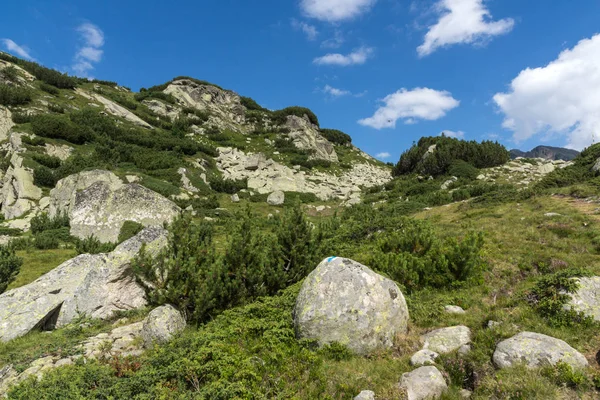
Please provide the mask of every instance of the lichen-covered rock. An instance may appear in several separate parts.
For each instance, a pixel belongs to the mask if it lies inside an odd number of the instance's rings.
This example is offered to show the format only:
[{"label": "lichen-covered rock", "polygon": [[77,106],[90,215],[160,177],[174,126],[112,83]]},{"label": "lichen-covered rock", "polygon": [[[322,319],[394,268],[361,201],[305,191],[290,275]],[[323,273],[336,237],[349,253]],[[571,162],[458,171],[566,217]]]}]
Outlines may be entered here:
[{"label": "lichen-covered rock", "polygon": [[294,312],[294,322],[298,337],[315,340],[321,345],[336,342],[343,344],[358,354],[367,354],[378,348],[391,348],[395,335],[406,332],[409,316],[406,302],[402,293],[394,282],[376,273],[367,267],[350,259],[335,257],[331,257],[321,262],[315,270],[311,272],[305,280],[297,299]]},{"label": "lichen-covered rock", "polygon": [[275,206],[284,204],[285,199],[285,195],[284,192],[280,191],[275,191],[268,196],[267,200],[267,204]]},{"label": "lichen-covered rock", "polygon": [[166,305],[157,308],[150,312],[146,319],[144,321],[141,334],[144,341],[144,344],[147,348],[153,344],[161,344],[170,341],[173,336],[183,330],[186,326],[186,322],[181,312],[171,305]]},{"label": "lichen-covered rock", "polygon": [[6,219],[11,219],[20,217],[27,213],[35,206],[35,202],[42,198],[42,190],[34,184],[33,174],[32,171],[22,166],[23,159],[14,152],[10,161],[11,165],[7,170],[2,180],[2,187],[0,191],[0,203],[3,205],[1,211]]},{"label": "lichen-covered rock", "polygon": [[440,354],[447,354],[459,349],[463,346],[471,343],[471,332],[469,328],[465,326],[453,326],[455,327],[450,327],[438,329],[421,336],[421,340],[424,349],[428,349]]},{"label": "lichen-covered rock", "polygon": [[9,109],[8,109],[0,105],[0,141],[8,140],[8,134],[14,125],[12,119],[12,115]]},{"label": "lichen-covered rock", "polygon": [[447,391],[448,387],[444,378],[440,371],[435,366],[425,366],[416,369],[411,372],[403,374],[399,385],[401,389],[405,390],[407,396],[407,400],[430,400],[439,398]]},{"label": "lichen-covered rock", "polygon": [[69,158],[73,152],[73,148],[69,146],[65,145],[58,145],[47,143],[45,145],[46,153],[51,156],[56,157],[63,161]]},{"label": "lichen-covered rock", "polygon": [[596,161],[592,167],[592,171],[597,173],[600,172],[600,156]]},{"label": "lichen-covered rock", "polygon": [[86,339],[80,346],[83,351],[84,358],[97,358],[108,357],[116,355],[124,356],[141,354],[143,350],[139,341],[143,326],[143,322],[136,322],[136,323],[120,326],[107,333],[101,333],[93,337]]},{"label": "lichen-covered rock", "polygon": [[121,244],[111,253],[94,255],[84,254],[67,261],[30,284],[8,291],[0,295],[0,341],[7,341],[24,335],[34,329],[49,330],[69,323],[79,315],[85,315],[95,318],[108,318],[118,310],[128,310],[145,306],[146,302],[144,290],[138,285],[129,268],[130,261],[137,255],[143,244],[146,244],[146,250],[151,254],[155,254],[167,244],[167,231],[161,227],[151,227],[143,230],[137,235]]},{"label": "lichen-covered rock", "polygon": [[413,366],[421,367],[420,366],[435,364],[435,360],[439,357],[439,354],[435,352],[428,349],[422,349],[411,356],[410,363]]},{"label": "lichen-covered rock", "polygon": [[446,305],[444,308],[445,312],[451,314],[465,314],[465,310],[459,306],[450,305]]},{"label": "lichen-covered rock", "polygon": [[322,136],[319,132],[317,126],[313,125],[307,117],[302,118],[294,115],[288,116],[285,126],[290,130],[288,135],[296,147],[303,150],[309,150],[313,152],[312,158],[321,159],[333,162],[338,162],[338,157],[334,145]]},{"label": "lichen-covered rock", "polygon": [[493,362],[499,368],[504,368],[523,363],[530,368],[542,367],[549,365],[555,365],[559,362],[564,362],[575,368],[584,368],[588,366],[586,358],[580,353],[562,340],[538,333],[528,332],[522,332],[514,336],[499,343],[493,355]]},{"label": "lichen-covered rock", "polygon": [[572,310],[583,313],[586,316],[592,318],[596,321],[600,321],[600,277],[599,276],[575,278],[574,279],[578,284],[578,288],[575,293],[565,293],[571,298],[564,306],[564,310]]},{"label": "lichen-covered rock", "polygon": [[353,399],[356,400],[375,400],[375,394],[373,391],[367,390],[363,390]]}]

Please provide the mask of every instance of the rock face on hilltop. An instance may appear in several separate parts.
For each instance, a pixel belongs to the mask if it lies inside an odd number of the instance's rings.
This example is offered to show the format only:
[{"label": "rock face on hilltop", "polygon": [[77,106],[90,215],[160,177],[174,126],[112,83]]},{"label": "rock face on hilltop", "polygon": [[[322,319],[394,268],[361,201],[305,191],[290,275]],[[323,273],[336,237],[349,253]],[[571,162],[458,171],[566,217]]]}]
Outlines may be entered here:
[{"label": "rock face on hilltop", "polygon": [[395,335],[406,332],[409,316],[407,307],[403,294],[394,282],[376,273],[367,267],[350,259],[334,257],[322,261],[319,265],[305,280],[297,299],[294,312],[294,321],[297,334],[300,338],[317,340],[320,345],[336,342],[343,344],[358,354],[367,354],[379,348],[391,348]]},{"label": "rock face on hilltop", "polygon": [[526,152],[520,150],[514,149],[510,150],[510,155],[512,159],[520,157],[529,158],[541,158],[549,160],[559,160],[570,161],[574,159],[579,153],[578,151],[571,149],[557,147],[547,146],[538,146],[530,151]]},{"label": "rock face on hilltop", "polygon": [[323,137],[319,132],[317,127],[311,123],[306,115],[303,119],[297,116],[292,115],[287,116],[287,120],[285,125],[290,131],[288,135],[295,146],[299,149],[312,151],[313,153],[312,158],[325,160],[333,162],[338,162],[338,157],[333,144]]},{"label": "rock face on hilltop", "polygon": [[48,330],[68,324],[80,314],[95,318],[109,318],[116,310],[128,310],[146,306],[144,291],[137,283],[129,270],[129,263],[139,252],[144,243],[149,254],[155,254],[167,244],[167,231],[161,227],[151,227],[143,230],[137,235],[121,244],[111,253],[94,255],[84,254],[67,261],[30,284],[6,292],[0,295],[0,340],[7,341],[24,335],[34,329]]},{"label": "rock face on hilltop", "polygon": [[70,218],[71,234],[80,238],[86,238],[93,235],[102,242],[116,242],[123,223],[128,220],[137,222],[145,226],[160,225],[166,222],[171,222],[181,211],[177,205],[159,194],[136,183],[125,184],[115,175],[108,171],[96,170],[73,175],[59,181],[55,189],[51,190],[50,208],[49,212],[51,216],[65,211]]}]

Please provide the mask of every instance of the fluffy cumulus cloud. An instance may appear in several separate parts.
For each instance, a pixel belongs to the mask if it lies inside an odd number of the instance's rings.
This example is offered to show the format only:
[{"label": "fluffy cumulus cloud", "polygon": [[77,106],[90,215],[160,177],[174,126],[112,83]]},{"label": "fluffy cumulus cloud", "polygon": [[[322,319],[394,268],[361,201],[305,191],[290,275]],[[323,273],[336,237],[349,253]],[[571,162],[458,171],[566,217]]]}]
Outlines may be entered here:
[{"label": "fluffy cumulus cloud", "polygon": [[339,22],[353,19],[369,11],[378,0],[300,0],[300,6],[304,14],[308,17],[314,18],[322,21],[333,22]]},{"label": "fluffy cumulus cloud", "polygon": [[21,46],[16,43],[10,39],[5,38],[0,40],[5,48],[10,52],[18,56],[27,60],[35,60],[30,54],[30,50],[25,46]]},{"label": "fluffy cumulus cloud", "polygon": [[459,139],[463,139],[465,135],[466,134],[462,131],[458,131],[445,130],[439,134],[442,135],[442,134],[447,137]]},{"label": "fluffy cumulus cloud", "polygon": [[543,67],[525,69],[511,82],[509,90],[505,93],[497,93],[493,98],[500,110],[505,116],[503,127],[513,131],[513,138],[517,143],[538,134],[547,135],[562,135],[567,137],[567,147],[582,149],[600,137],[600,33],[588,39],[584,39],[571,49],[563,51],[556,60]]},{"label": "fluffy cumulus cloud", "polygon": [[391,157],[391,154],[388,152],[383,152],[376,154],[376,158],[382,159],[386,159]]},{"label": "fluffy cumulus cloud", "polygon": [[483,4],[483,0],[440,0],[435,6],[435,10],[439,15],[439,19],[435,25],[430,26],[425,36],[423,44],[417,48],[418,53],[421,57],[429,55],[439,48],[462,43],[483,43],[495,36],[505,34],[512,30],[515,21],[510,18],[493,21],[490,13]]},{"label": "fluffy cumulus cloud", "polygon": [[318,31],[315,26],[308,24],[305,22],[299,21],[295,19],[292,19],[291,22],[292,27],[296,30],[301,31],[306,35],[307,39],[312,41],[316,39],[318,35]]},{"label": "fluffy cumulus cloud", "polygon": [[337,88],[333,87],[329,85],[327,85],[323,88],[323,92],[333,97],[340,97],[349,95],[353,94],[350,91]]},{"label": "fluffy cumulus cloud", "polygon": [[80,36],[80,39],[83,45],[80,47],[75,56],[74,63],[72,66],[74,72],[82,76],[88,76],[89,72],[94,69],[94,64],[100,62],[103,56],[104,34],[102,30],[94,24],[88,23],[84,23],[77,27],[77,31]]},{"label": "fluffy cumulus cloud", "polygon": [[375,49],[366,47],[362,47],[346,55],[338,53],[331,53],[314,59],[312,63],[319,65],[346,66],[357,65],[364,64],[372,55]]},{"label": "fluffy cumulus cloud", "polygon": [[452,97],[451,93],[444,91],[439,91],[428,88],[416,88],[412,90],[402,89],[387,96],[382,100],[383,104],[375,113],[372,117],[359,120],[359,124],[377,129],[388,128],[394,128],[398,119],[403,119],[405,124],[413,124],[421,120],[436,120],[446,115],[447,112],[459,106],[460,102]]}]

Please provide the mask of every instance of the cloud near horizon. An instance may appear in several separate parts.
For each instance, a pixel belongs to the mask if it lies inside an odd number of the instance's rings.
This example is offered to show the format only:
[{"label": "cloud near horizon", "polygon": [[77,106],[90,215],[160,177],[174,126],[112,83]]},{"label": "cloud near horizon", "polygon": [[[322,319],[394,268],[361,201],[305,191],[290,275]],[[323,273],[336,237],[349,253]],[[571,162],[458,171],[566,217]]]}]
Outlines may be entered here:
[{"label": "cloud near horizon", "polygon": [[447,112],[459,106],[460,102],[452,97],[451,93],[446,91],[439,91],[428,88],[417,88],[410,90],[403,88],[398,91],[385,97],[382,101],[384,104],[378,108],[373,116],[358,121],[359,124],[377,129],[390,128],[394,128],[398,119],[403,119],[405,124],[414,124],[421,120],[436,120],[445,116]]},{"label": "cloud near horizon", "polygon": [[441,48],[456,44],[481,44],[494,37],[510,32],[514,26],[514,21],[511,17],[492,22],[490,12],[484,5],[482,0],[441,0],[435,4],[434,9],[440,17],[437,23],[429,27],[422,44],[417,48],[418,56],[423,57],[429,55]]},{"label": "cloud near horizon", "polygon": [[600,33],[590,38],[582,40],[571,49],[563,50],[556,59],[543,67],[523,69],[512,81],[508,90],[494,95],[493,100],[504,115],[503,127],[513,132],[513,139],[517,144],[536,135],[555,135],[567,137],[567,147],[580,150],[596,141],[600,138]]},{"label": "cloud near horizon", "polygon": [[76,28],[77,31],[83,44],[76,53],[73,64],[71,68],[76,73],[82,76],[87,76],[90,71],[94,69],[94,64],[100,62],[103,56],[104,34],[100,28],[91,23],[83,23]]},{"label": "cloud near horizon", "polygon": [[4,39],[0,39],[6,49],[10,52],[15,54],[20,57],[30,61],[36,60],[30,55],[30,51],[28,47],[19,45],[12,40],[7,38],[2,38]]}]

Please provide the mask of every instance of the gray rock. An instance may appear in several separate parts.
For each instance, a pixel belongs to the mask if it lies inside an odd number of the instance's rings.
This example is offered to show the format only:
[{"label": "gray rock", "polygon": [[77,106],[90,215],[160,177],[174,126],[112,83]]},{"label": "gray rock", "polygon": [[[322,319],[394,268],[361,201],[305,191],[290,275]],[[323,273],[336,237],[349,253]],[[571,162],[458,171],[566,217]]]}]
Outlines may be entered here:
[{"label": "gray rock", "polygon": [[[6,219],[11,219],[20,217],[32,210],[36,203],[42,196],[42,190],[34,184],[32,171],[22,166],[23,159],[14,152],[10,160],[11,165],[7,170],[2,180],[0,194],[0,203],[3,205],[1,211]],[[11,138],[16,135],[11,133]]]},{"label": "gray rock", "polygon": [[405,390],[407,395],[407,400],[427,400],[436,399],[442,396],[447,391],[448,387],[440,371],[435,366],[423,366],[411,372],[403,374],[400,383],[400,388]]},{"label": "gray rock", "polygon": [[550,213],[545,213],[544,216],[547,217],[554,217],[561,216],[561,214],[553,212],[548,212]]},{"label": "gray rock", "polygon": [[240,200],[239,195],[237,194],[233,194],[231,197],[231,201],[234,203],[238,203]]},{"label": "gray rock", "polygon": [[441,189],[444,190],[448,190],[451,185],[458,180],[458,178],[453,176],[454,177],[450,177],[452,178],[446,181],[441,185]]},{"label": "gray rock", "polygon": [[281,191],[275,191],[268,196],[267,200],[267,204],[275,206],[284,204],[285,198],[285,193]]},{"label": "gray rock", "polygon": [[65,145],[57,145],[46,143],[45,145],[46,153],[51,156],[56,157],[63,161],[69,158],[73,150],[73,148],[69,146]]},{"label": "gray rock", "polygon": [[455,327],[450,327],[438,329],[421,336],[421,341],[423,344],[423,348],[431,350],[440,354],[446,354],[457,350],[463,346],[471,343],[471,332],[469,328],[465,326],[453,326]]},{"label": "gray rock", "polygon": [[0,141],[8,140],[8,135],[14,124],[12,120],[12,116],[11,111],[7,108],[0,106]]},{"label": "gray rock", "polygon": [[375,400],[375,394],[373,391],[367,390],[363,390],[353,399],[356,400]]},{"label": "gray rock", "polygon": [[499,368],[505,368],[522,363],[530,368],[534,368],[549,365],[555,365],[560,361],[564,362],[575,368],[584,368],[588,366],[588,362],[584,356],[565,342],[561,340],[542,334],[530,332],[522,332],[514,336],[499,343],[493,355],[493,362]]},{"label": "gray rock", "polygon": [[317,340],[320,345],[336,342],[343,344],[358,354],[367,354],[378,348],[391,348],[395,336],[406,332],[409,316],[406,302],[402,293],[394,282],[374,272],[369,268],[350,259],[336,257],[332,257],[322,261],[318,266],[305,280],[297,299],[294,314],[295,327],[298,337]]},{"label": "gray rock", "polygon": [[598,173],[596,172],[600,172],[600,156],[595,162],[595,163],[592,167],[592,171]]},{"label": "gray rock", "polygon": [[294,115],[287,116],[286,127],[291,130],[288,135],[296,147],[303,150],[311,150],[313,153],[313,158],[327,160],[333,162],[338,162],[338,157],[334,145],[322,136],[319,132],[318,127],[314,126],[307,117],[302,118]]},{"label": "gray rock", "polygon": [[34,329],[50,330],[57,326],[62,326],[68,324],[80,315],[86,315],[93,318],[110,318],[117,310],[128,310],[146,306],[145,292],[138,284],[129,269],[129,263],[139,252],[144,243],[149,254],[155,254],[167,244],[167,231],[161,227],[151,227],[145,229],[137,235],[121,244],[111,253],[94,255],[84,254],[67,261],[30,284],[8,291],[0,295],[0,340],[5,342],[24,335]]},{"label": "gray rock", "polygon": [[411,356],[410,363],[413,366],[419,367],[421,366],[435,364],[435,360],[439,357],[439,354],[435,352],[428,349],[422,349]]},{"label": "gray rock", "polygon": [[600,321],[600,276],[594,276],[590,277],[573,278],[578,284],[578,288],[575,293],[564,293],[570,297],[570,299],[563,307],[566,310],[574,309],[574,311],[583,313],[584,315],[592,318],[596,321]]},{"label": "gray rock", "polygon": [[458,306],[450,305],[446,305],[444,308],[446,313],[453,314],[465,314],[465,310]]},{"label": "gray rock", "polygon": [[142,331],[142,336],[145,346],[149,347],[153,344],[160,344],[168,342],[174,335],[182,331],[186,327],[186,322],[183,316],[176,308],[171,305],[166,305],[157,308],[150,312],[146,319],[144,321]]}]

